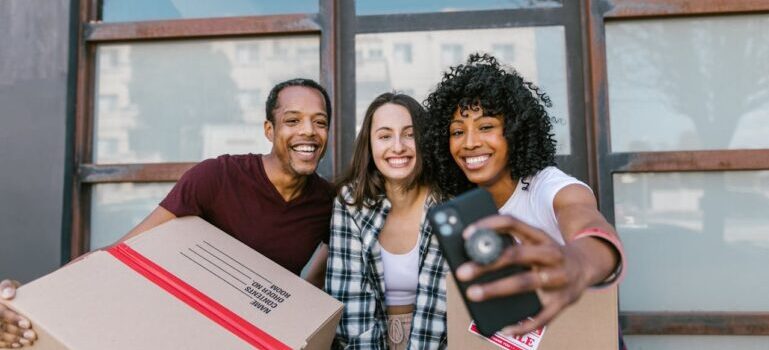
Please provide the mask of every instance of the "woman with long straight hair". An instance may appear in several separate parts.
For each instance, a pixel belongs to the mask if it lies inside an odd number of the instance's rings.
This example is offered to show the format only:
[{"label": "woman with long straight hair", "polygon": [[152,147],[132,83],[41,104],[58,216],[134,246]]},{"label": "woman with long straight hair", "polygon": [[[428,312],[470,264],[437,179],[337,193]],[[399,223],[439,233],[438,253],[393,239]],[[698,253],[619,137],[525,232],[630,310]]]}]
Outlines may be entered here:
[{"label": "woman with long straight hair", "polygon": [[356,141],[352,163],[338,184],[338,194],[334,203],[325,288],[329,294],[344,303],[345,307],[335,340],[335,347],[354,349],[437,349],[446,347],[446,321],[445,264],[436,241],[426,220],[426,212],[436,201],[434,189],[423,174],[422,155],[418,142],[425,113],[421,105],[410,96],[394,93],[384,93],[376,98],[369,106]]}]

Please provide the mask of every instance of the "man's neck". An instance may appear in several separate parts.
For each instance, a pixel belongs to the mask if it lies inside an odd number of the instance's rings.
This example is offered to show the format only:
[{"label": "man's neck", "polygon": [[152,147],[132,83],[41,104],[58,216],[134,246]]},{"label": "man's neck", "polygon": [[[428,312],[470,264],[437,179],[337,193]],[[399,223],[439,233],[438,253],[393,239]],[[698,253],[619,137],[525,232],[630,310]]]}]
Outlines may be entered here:
[{"label": "man's neck", "polygon": [[267,154],[262,156],[263,167],[269,180],[280,194],[286,203],[298,197],[301,193],[309,176],[299,175],[285,168],[281,162],[272,154]]}]

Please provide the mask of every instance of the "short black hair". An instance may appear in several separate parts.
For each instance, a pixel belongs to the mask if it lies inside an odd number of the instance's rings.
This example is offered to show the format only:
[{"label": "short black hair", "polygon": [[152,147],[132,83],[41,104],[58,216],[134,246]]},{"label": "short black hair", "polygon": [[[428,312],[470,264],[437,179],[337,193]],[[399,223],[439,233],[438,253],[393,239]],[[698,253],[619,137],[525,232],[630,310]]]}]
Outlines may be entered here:
[{"label": "short black hair", "polygon": [[281,91],[287,87],[298,86],[306,87],[318,90],[322,95],[324,99],[326,112],[327,113],[329,125],[331,121],[332,111],[331,102],[327,92],[321,85],[312,79],[300,78],[295,78],[279,83],[272,88],[268,96],[266,103],[266,116],[267,120],[274,123],[274,117],[273,112],[278,106],[278,96]]},{"label": "short black hair", "polygon": [[443,76],[442,80],[424,102],[429,115],[425,132],[421,140],[425,154],[425,168],[441,190],[448,196],[457,195],[477,185],[470,182],[451,156],[449,145],[449,127],[455,111],[481,107],[485,116],[501,116],[504,124],[503,134],[507,141],[508,151],[507,165],[512,179],[521,179],[524,183],[523,189],[528,189],[526,178],[533,175],[548,166],[555,165],[555,154],[556,144],[552,130],[552,119],[544,107],[552,105],[547,95],[531,82],[526,80],[515,70],[505,68],[492,56],[485,54],[472,54],[465,64],[452,67]]}]

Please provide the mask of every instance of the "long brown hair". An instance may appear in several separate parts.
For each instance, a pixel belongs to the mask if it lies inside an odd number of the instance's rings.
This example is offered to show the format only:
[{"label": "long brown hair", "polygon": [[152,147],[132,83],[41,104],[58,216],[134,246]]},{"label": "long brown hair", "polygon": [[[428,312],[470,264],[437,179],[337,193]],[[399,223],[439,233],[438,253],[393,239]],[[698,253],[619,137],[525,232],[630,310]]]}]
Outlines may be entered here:
[{"label": "long brown hair", "polygon": [[[371,143],[371,129],[374,113],[382,106],[386,104],[394,104],[406,108],[411,117],[416,140],[415,145],[416,149],[415,168],[407,181],[407,185],[403,190],[409,190],[422,185],[426,185],[428,181],[423,172],[423,162],[422,151],[419,140],[426,115],[424,108],[414,99],[408,95],[391,92],[387,92],[376,97],[367,108],[361,128],[355,140],[352,162],[341,178],[337,183],[337,192],[344,202],[359,209],[363,206],[369,207],[379,203],[385,193],[385,179],[376,166],[372,158]],[[352,202],[347,202],[341,195],[341,189],[346,186],[350,188]]]}]

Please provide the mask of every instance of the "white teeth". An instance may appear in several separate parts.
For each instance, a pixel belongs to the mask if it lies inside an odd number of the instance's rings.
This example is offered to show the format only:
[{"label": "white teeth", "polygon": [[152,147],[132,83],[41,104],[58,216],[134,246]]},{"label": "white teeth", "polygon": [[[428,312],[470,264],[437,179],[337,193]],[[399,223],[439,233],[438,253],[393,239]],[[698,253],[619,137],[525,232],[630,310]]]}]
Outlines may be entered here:
[{"label": "white teeth", "polygon": [[388,159],[388,162],[393,165],[400,165],[404,164],[408,162],[408,158],[392,158]]},{"label": "white teeth", "polygon": [[317,149],[316,148],[315,146],[307,145],[300,145],[292,147],[294,150],[300,152],[313,152]]},{"label": "white teeth", "polygon": [[469,157],[465,158],[465,161],[469,164],[475,164],[483,162],[489,159],[489,155],[481,155],[483,156]]}]

